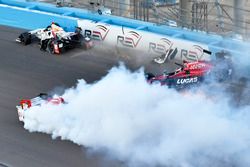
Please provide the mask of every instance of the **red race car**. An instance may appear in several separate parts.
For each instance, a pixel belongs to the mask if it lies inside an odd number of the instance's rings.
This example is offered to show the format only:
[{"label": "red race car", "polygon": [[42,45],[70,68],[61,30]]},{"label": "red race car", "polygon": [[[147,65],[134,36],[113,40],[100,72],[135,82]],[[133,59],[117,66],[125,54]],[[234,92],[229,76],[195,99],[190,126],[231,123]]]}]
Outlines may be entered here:
[{"label": "red race car", "polygon": [[46,93],[40,93],[37,97],[30,99],[22,99],[19,106],[16,106],[18,114],[19,120],[20,121],[24,122],[24,112],[28,109],[33,106],[38,106],[42,104],[51,103],[49,104],[59,105],[65,103],[63,98],[59,96],[57,97],[53,97],[49,95]]},{"label": "red race car", "polygon": [[146,78],[149,84],[150,83],[151,84],[158,83],[162,85],[166,85],[169,87],[182,88],[203,82],[208,75],[212,77],[218,81],[223,81],[227,79],[231,78],[232,72],[232,70],[231,61],[226,59],[227,58],[221,58],[213,62],[202,61],[188,62],[184,62],[183,64],[179,64],[175,63],[180,66],[182,66],[173,72],[169,73],[165,73],[156,76],[150,73],[146,74]]}]

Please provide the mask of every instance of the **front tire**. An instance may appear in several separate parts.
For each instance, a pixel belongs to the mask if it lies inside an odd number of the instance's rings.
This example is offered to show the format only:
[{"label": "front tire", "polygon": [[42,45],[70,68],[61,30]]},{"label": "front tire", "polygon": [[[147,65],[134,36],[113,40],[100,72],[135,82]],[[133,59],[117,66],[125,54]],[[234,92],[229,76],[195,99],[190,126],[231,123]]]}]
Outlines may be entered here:
[{"label": "front tire", "polygon": [[156,81],[152,81],[152,85],[162,85],[162,83],[158,80],[154,80]]},{"label": "front tire", "polygon": [[50,39],[47,44],[47,49],[50,54],[55,54],[54,43],[55,42],[51,39]]},{"label": "front tire", "polygon": [[146,75],[145,73],[145,78],[148,80],[153,79],[151,78],[155,77],[155,75],[151,73],[147,73]]},{"label": "front tire", "polygon": [[80,44],[81,42],[80,46],[81,44],[81,49],[82,47],[85,51],[86,50],[90,49],[93,45],[93,41],[88,37],[82,37]]},{"label": "front tire", "polygon": [[99,8],[98,11],[97,11],[99,15],[102,15],[102,12]]}]

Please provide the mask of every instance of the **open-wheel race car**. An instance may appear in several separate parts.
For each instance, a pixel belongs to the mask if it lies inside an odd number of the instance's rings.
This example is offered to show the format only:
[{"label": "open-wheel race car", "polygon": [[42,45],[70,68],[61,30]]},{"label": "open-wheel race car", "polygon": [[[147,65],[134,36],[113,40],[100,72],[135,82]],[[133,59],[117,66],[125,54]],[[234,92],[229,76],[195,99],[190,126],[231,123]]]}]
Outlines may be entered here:
[{"label": "open-wheel race car", "polygon": [[57,23],[51,22],[53,23],[45,28],[38,29],[26,32],[20,34],[16,41],[25,45],[31,44],[33,42],[38,42],[40,45],[40,49],[44,51],[48,51],[53,54],[58,54],[62,53],[67,50],[70,49],[78,47],[78,48],[89,49],[93,46],[93,42],[89,37],[85,36],[82,34],[82,30],[80,27],[76,27],[75,32],[68,32],[64,31],[62,27],[60,27]]},{"label": "open-wheel race car", "polygon": [[24,112],[30,108],[30,107],[37,106],[41,106],[42,104],[46,104],[59,105],[65,103],[64,99],[63,98],[59,96],[55,97],[51,96],[46,93],[40,93],[37,97],[30,99],[24,99],[20,100],[20,102],[18,106],[16,106],[18,114],[19,121],[23,122],[24,120]]},{"label": "open-wheel race car", "polygon": [[183,64],[180,64],[176,63],[176,65],[181,66],[173,72],[168,73],[166,72],[160,75],[156,75],[156,76],[151,73],[146,74],[146,78],[148,83],[152,84],[156,84],[165,85],[169,87],[180,88],[185,88],[189,86],[198,84],[204,81],[207,81],[212,80],[221,82],[224,81],[231,79],[233,69],[231,59],[222,54],[218,54],[220,55],[217,55],[216,61],[210,61],[212,62],[198,60],[193,62],[188,62],[184,61]]}]

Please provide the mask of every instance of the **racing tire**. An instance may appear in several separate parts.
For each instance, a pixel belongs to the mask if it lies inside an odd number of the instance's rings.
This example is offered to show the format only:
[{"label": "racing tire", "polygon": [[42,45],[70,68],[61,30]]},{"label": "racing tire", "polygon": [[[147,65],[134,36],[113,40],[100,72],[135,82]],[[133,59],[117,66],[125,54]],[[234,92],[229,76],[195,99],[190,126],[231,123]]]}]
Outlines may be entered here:
[{"label": "racing tire", "polygon": [[102,15],[102,12],[99,8],[98,11],[97,11],[99,15]]},{"label": "racing tire", "polygon": [[78,36],[79,43],[78,47],[83,47],[85,43],[84,36],[83,35],[79,33]]},{"label": "racing tire", "polygon": [[92,46],[91,41],[92,43],[91,39],[87,40],[86,41],[86,37],[82,37],[80,43],[81,48],[84,48],[82,49],[87,50],[91,48]]},{"label": "racing tire", "polygon": [[80,27],[76,27],[75,30],[76,35],[77,34],[81,34],[82,32],[82,28]]},{"label": "racing tire", "polygon": [[153,81],[152,84],[153,85],[162,85],[162,83],[160,81],[156,80],[157,81]]},{"label": "racing tire", "polygon": [[52,39],[50,39],[47,44],[47,49],[50,54],[55,54],[54,45],[54,43]]},{"label": "racing tire", "polygon": [[44,98],[48,97],[48,94],[46,93],[41,93],[37,96],[43,98]]},{"label": "racing tire", "polygon": [[22,33],[19,37],[19,38],[22,44],[27,45],[31,43],[31,34],[29,32],[26,32]]},{"label": "racing tire", "polygon": [[87,44],[84,42],[83,41],[81,45],[84,50],[87,50]]},{"label": "racing tire", "polygon": [[147,73],[145,76],[147,80],[149,80],[154,77],[155,77],[155,75],[151,73]]}]

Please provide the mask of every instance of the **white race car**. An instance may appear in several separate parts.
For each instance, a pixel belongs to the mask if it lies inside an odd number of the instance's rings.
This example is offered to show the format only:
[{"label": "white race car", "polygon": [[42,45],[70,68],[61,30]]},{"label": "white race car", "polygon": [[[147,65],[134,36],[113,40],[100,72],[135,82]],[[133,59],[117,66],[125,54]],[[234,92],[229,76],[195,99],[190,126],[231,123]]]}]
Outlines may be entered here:
[{"label": "white race car", "polygon": [[57,23],[53,23],[50,25],[46,27],[48,28],[42,28],[31,31],[25,32],[20,34],[16,41],[25,45],[31,44],[33,42],[37,41],[40,45],[40,49],[46,51],[46,50],[54,54],[59,54],[66,50],[71,49],[77,47],[87,49],[91,49],[89,48],[93,47],[93,42],[89,37],[82,35],[82,30],[80,27],[76,27],[76,28],[75,32],[67,32],[62,29]]},{"label": "white race car", "polygon": [[19,121],[23,122],[24,120],[24,114],[30,107],[35,106],[39,106],[43,104],[50,103],[48,104],[59,105],[65,103],[63,98],[59,96],[57,97],[53,97],[45,93],[40,93],[37,97],[30,99],[24,99],[20,100],[20,105],[16,106],[18,114]]}]

